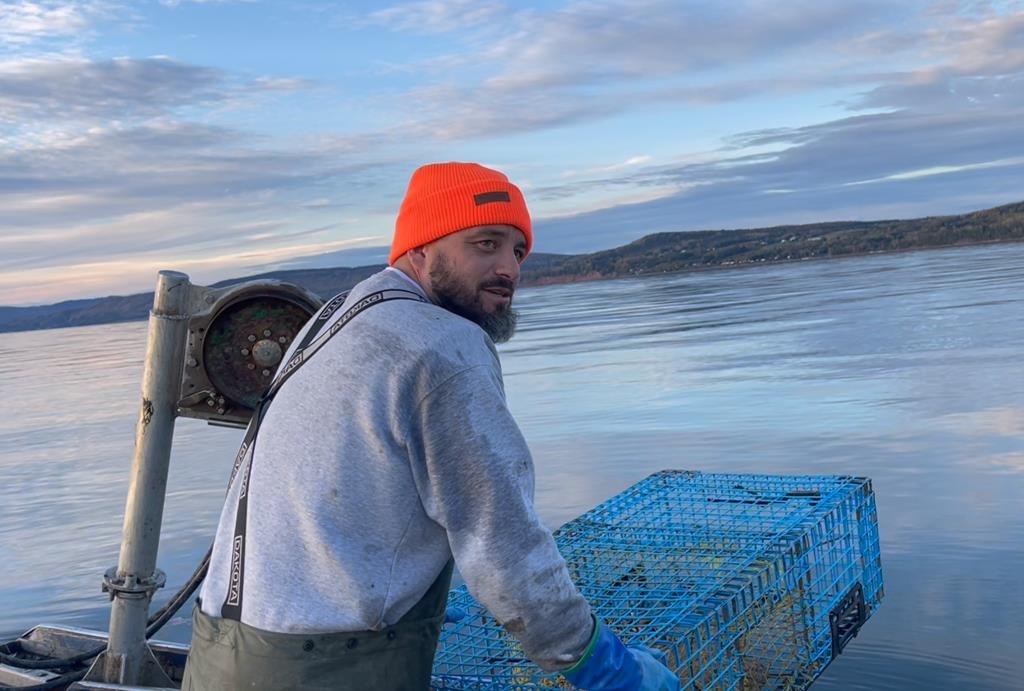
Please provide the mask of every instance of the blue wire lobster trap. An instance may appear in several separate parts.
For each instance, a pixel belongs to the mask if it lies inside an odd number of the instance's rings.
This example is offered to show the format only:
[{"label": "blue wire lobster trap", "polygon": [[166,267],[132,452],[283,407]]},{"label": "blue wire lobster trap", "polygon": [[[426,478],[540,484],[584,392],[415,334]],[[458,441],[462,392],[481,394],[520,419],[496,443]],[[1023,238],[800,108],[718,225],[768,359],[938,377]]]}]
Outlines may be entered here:
[{"label": "blue wire lobster trap", "polygon": [[[628,644],[641,644],[665,652],[667,665],[678,674],[683,689],[712,690],[806,689],[841,651],[879,605],[883,592],[876,510],[870,479],[853,477],[731,475],[668,470],[656,473],[563,526],[554,535],[576,584],[597,615]],[[545,674],[526,659],[520,646],[463,587],[452,590],[448,604],[464,609],[469,615],[443,631],[433,669],[432,688],[438,691],[505,689],[572,688],[560,675]]]}]

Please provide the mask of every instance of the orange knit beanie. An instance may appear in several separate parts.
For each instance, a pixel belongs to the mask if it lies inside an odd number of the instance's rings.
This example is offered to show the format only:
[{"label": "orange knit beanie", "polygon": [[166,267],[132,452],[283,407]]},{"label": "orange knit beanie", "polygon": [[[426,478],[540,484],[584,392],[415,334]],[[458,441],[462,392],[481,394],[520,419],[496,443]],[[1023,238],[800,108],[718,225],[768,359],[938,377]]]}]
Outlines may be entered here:
[{"label": "orange knit beanie", "polygon": [[532,229],[530,216],[521,191],[502,173],[473,163],[448,162],[424,165],[413,173],[396,221],[395,232],[389,260],[392,265],[409,250],[423,245],[455,232],[480,225],[509,225],[521,230],[525,237],[527,255],[532,247]]}]

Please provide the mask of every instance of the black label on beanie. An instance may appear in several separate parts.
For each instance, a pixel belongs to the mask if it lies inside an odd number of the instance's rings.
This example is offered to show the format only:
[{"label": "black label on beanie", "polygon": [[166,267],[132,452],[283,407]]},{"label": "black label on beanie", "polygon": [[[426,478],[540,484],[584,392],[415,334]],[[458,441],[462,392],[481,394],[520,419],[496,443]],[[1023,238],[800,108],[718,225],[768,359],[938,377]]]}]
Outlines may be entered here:
[{"label": "black label on beanie", "polygon": [[507,191],[495,191],[494,192],[490,192],[474,195],[474,201],[476,206],[497,202],[510,202],[511,200]]}]

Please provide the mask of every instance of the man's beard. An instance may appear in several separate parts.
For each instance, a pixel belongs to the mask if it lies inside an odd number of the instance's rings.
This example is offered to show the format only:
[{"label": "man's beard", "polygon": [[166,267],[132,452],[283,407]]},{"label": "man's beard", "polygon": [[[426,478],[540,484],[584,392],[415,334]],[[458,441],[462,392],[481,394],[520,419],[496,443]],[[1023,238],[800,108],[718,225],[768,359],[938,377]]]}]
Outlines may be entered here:
[{"label": "man's beard", "polygon": [[483,282],[474,288],[461,282],[452,270],[446,256],[440,253],[429,273],[435,302],[440,306],[479,325],[495,343],[506,343],[514,334],[519,314],[511,308],[511,297],[508,306],[500,307],[493,313],[486,311],[481,301],[479,292],[487,288],[500,287],[514,292],[515,285],[511,280],[496,277]]}]

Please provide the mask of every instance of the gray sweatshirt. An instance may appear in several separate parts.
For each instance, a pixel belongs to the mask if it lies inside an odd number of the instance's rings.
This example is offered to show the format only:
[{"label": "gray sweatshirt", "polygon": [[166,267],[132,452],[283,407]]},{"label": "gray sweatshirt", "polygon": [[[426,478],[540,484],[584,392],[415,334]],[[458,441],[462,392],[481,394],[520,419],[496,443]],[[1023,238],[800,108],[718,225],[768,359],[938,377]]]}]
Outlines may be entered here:
[{"label": "gray sweatshirt", "polygon": [[[477,325],[433,304],[403,300],[376,305],[355,317],[283,385],[267,411],[252,452],[244,572],[242,622],[267,631],[291,633],[379,630],[398,621],[423,595],[452,556],[471,593],[518,640],[534,663],[549,671],[567,667],[583,652],[592,630],[591,609],[575,588],[549,531],[538,518],[533,504],[534,470],[530,452],[506,405],[498,355],[491,341]],[[221,515],[209,572],[202,590],[202,611],[218,618],[228,587],[232,541],[240,482],[235,479]],[[404,274],[389,268],[358,284],[334,319],[360,298],[382,289],[422,290]]]}]

